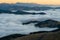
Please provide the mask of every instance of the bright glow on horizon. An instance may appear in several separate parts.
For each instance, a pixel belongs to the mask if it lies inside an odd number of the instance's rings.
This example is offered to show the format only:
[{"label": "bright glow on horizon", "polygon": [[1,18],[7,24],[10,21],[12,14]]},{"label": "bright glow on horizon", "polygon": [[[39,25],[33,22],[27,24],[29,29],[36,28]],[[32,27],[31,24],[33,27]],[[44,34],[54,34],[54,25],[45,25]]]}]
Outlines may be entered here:
[{"label": "bright glow on horizon", "polygon": [[43,4],[49,4],[56,5],[60,5],[60,0],[0,0],[0,3],[14,3],[18,2],[25,3],[32,3]]}]

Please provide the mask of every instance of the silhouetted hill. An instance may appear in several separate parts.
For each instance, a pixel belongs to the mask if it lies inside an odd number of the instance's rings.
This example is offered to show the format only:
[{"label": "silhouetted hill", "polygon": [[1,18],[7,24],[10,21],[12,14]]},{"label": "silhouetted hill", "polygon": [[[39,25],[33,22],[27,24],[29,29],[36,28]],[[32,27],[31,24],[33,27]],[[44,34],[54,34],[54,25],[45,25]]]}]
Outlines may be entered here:
[{"label": "silhouetted hill", "polygon": [[32,3],[20,3],[12,4],[4,3],[0,3],[0,9],[9,10],[48,10],[53,8],[49,6],[48,5],[44,5]]},{"label": "silhouetted hill", "polygon": [[0,9],[0,13],[10,13],[12,12],[8,10],[4,10]]},{"label": "silhouetted hill", "polygon": [[20,37],[21,37],[26,35],[18,34],[10,34],[12,35],[5,36],[1,38],[0,39],[1,40],[9,40]]},{"label": "silhouetted hill", "polygon": [[18,15],[17,14],[23,15],[27,14],[25,15],[29,14],[33,14],[31,15],[39,14],[43,15],[47,14],[43,12],[37,13],[32,13],[26,12],[22,10],[18,10],[14,12],[13,12],[9,10],[4,10],[0,9],[0,14],[3,13],[14,14]]},{"label": "silhouetted hill", "polygon": [[32,20],[21,24],[26,25],[27,25],[31,23],[36,23],[35,26],[36,27],[41,27],[39,28],[43,27],[41,28],[46,27],[53,28],[57,27],[60,28],[60,22],[58,21],[53,20],[50,19],[43,21],[32,21]]},{"label": "silhouetted hill", "polygon": [[51,20],[47,20],[45,21],[39,22],[36,24],[34,25],[37,27],[48,27],[52,28],[56,27],[60,28],[60,22],[59,21]]}]

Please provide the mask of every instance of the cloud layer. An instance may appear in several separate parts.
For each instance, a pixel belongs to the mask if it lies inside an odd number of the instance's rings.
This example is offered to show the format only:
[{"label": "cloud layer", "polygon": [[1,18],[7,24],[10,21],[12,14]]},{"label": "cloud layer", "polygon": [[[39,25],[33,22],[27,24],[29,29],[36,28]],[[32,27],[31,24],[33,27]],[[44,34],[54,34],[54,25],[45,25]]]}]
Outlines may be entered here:
[{"label": "cloud layer", "polygon": [[[58,10],[54,11],[50,10],[51,11],[42,11],[48,13],[45,15],[20,15],[8,14],[3,14],[5,13],[1,14],[0,15],[0,37],[12,34],[20,33],[21,34],[29,34],[30,32],[43,31],[50,31],[56,29],[58,28],[41,28],[35,27],[33,23],[26,25],[22,25],[23,22],[31,21],[31,20],[35,21],[35,20],[39,21],[43,21],[48,19],[52,19],[55,20],[60,21],[60,13],[59,15],[60,11]],[[52,14],[52,15],[51,16],[51,14]]]}]

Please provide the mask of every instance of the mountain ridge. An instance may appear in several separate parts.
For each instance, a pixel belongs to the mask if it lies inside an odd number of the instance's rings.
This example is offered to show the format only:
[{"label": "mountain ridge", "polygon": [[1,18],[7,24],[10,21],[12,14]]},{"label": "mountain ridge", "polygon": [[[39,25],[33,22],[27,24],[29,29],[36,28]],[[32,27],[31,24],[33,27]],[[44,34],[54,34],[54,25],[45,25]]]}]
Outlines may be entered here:
[{"label": "mountain ridge", "polygon": [[[47,10],[56,8],[57,9],[54,5],[54,7],[50,5],[45,5],[32,3],[18,3],[12,4],[4,3],[0,3],[0,9],[10,10]],[[57,7],[60,9],[60,6]],[[28,9],[26,9],[26,8],[27,8]]]}]

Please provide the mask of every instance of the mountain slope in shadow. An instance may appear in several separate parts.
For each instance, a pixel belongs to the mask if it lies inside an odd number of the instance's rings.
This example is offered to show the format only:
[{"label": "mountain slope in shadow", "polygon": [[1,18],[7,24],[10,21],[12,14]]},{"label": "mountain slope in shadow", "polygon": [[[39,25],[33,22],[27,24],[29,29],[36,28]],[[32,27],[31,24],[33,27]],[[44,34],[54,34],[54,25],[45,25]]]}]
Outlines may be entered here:
[{"label": "mountain slope in shadow", "polygon": [[59,31],[57,30],[56,32],[52,32],[44,33],[40,33],[32,34],[27,36],[19,37],[13,40],[60,40],[60,29]]},{"label": "mountain slope in shadow", "polygon": [[49,19],[49,20],[44,21],[40,22],[39,22],[36,24],[34,25],[37,27],[48,27],[53,28],[57,27],[60,28],[60,22],[58,21]]}]

